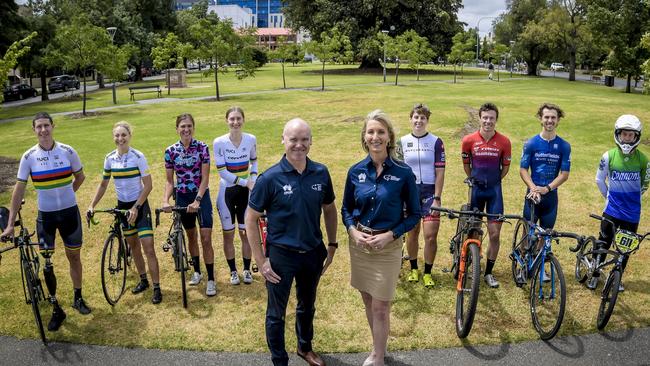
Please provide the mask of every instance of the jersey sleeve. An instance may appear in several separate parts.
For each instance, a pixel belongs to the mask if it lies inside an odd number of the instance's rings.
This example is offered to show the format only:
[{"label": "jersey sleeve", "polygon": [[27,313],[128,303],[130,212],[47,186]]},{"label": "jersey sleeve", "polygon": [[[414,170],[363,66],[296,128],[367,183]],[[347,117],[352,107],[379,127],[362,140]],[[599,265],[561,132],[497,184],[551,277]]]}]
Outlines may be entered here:
[{"label": "jersey sleeve", "polygon": [[73,173],[77,173],[83,169],[78,153],[74,149],[70,147],[69,156],[69,158],[71,166]]},{"label": "jersey sleeve", "polygon": [[31,171],[30,165],[26,157],[28,153],[25,153],[21,158],[17,174],[17,180],[21,182],[27,182],[28,179]]},{"label": "jersey sleeve", "polygon": [[524,143],[520,164],[520,168],[527,169],[531,168],[530,167],[532,154],[533,152],[532,146],[533,144],[532,139],[530,139],[525,142]]},{"label": "jersey sleeve", "polygon": [[435,144],[435,148],[434,165],[435,168],[445,168],[446,163],[445,156],[444,144],[442,140],[438,138]]},{"label": "jersey sleeve", "polygon": [[149,170],[148,163],[145,156],[142,154],[140,154],[140,158],[138,162],[138,168],[142,177],[149,176],[150,174]]},{"label": "jersey sleeve", "polygon": [[103,173],[103,179],[106,180],[110,179],[111,175],[111,166],[110,161],[108,156],[106,156],[104,160]]},{"label": "jersey sleeve", "polygon": [[327,177],[327,181],[326,186],[324,191],[323,204],[329,204],[333,203],[335,199],[335,195],[331,177],[329,171],[325,167],[325,172]]},{"label": "jersey sleeve", "polygon": [[596,183],[603,197],[607,198],[608,188],[606,181],[609,174],[609,156],[608,152],[605,152],[602,157],[600,161],[598,169],[596,175]]},{"label": "jersey sleeve", "polygon": [[461,155],[463,164],[471,164],[471,149],[472,145],[471,140],[469,137],[471,135],[468,135],[463,138],[461,148]]},{"label": "jersey sleeve", "polygon": [[257,182],[250,193],[248,205],[253,209],[259,212],[263,212],[269,207],[269,203],[272,199],[273,196],[272,191],[272,182],[266,179],[268,177],[264,175],[266,174],[261,174],[258,179]]},{"label": "jersey sleeve", "polygon": [[174,167],[171,148],[167,148],[169,149],[166,149],[164,154],[165,168],[174,170]]},{"label": "jersey sleeve", "polygon": [[560,171],[564,171],[568,172],[570,171],[571,159],[571,147],[569,143],[565,143],[563,146],[562,152],[562,156],[560,164]]},{"label": "jersey sleeve", "polygon": [[250,178],[248,179],[252,179],[254,183],[257,179],[258,171],[257,148],[256,142],[256,138],[254,135],[252,138],[253,141],[250,154]]},{"label": "jersey sleeve", "polygon": [[207,144],[203,143],[202,144],[202,148],[200,153],[199,156],[200,159],[202,164],[208,164],[210,163],[210,159],[209,148]]},{"label": "jersey sleeve", "polygon": [[509,139],[504,136],[502,150],[501,161],[501,165],[504,166],[509,166],[511,162],[511,143]]}]

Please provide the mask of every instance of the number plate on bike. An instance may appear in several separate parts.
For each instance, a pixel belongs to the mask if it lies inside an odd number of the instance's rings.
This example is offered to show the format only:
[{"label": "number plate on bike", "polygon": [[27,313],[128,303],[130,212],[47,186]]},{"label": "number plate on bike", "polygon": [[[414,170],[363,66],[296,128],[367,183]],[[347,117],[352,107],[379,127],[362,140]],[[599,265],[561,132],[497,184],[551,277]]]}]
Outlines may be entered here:
[{"label": "number plate on bike", "polygon": [[640,242],[637,234],[629,231],[623,230],[617,230],[614,241],[619,249],[625,252],[630,252],[634,250],[639,246]]}]

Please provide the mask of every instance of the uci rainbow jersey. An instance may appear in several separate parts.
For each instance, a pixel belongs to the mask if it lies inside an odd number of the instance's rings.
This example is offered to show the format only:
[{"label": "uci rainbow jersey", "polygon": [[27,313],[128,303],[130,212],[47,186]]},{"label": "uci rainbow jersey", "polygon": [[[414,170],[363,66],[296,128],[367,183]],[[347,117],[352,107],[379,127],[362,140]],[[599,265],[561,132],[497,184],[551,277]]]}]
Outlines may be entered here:
[{"label": "uci rainbow jersey", "polygon": [[248,179],[256,179],[258,170],[257,169],[256,140],[255,136],[246,133],[242,133],[242,138],[239,146],[235,146],[231,141],[228,134],[216,138],[213,142],[213,146],[215,163],[221,179],[220,185],[226,187],[231,187],[237,185],[246,187]]}]

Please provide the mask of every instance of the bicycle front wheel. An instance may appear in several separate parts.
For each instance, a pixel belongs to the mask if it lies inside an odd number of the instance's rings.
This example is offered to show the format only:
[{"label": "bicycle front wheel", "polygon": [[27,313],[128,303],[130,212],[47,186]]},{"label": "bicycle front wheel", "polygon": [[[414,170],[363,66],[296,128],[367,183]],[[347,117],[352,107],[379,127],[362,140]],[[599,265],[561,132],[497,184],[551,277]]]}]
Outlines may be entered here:
[{"label": "bicycle front wheel", "polygon": [[529,235],[529,226],[527,222],[523,220],[519,220],[515,227],[512,246],[511,262],[511,269],[514,282],[517,287],[522,287],[525,283],[527,267],[527,263],[524,262],[524,256],[527,250]]},{"label": "bicycle front wheel", "polygon": [[540,261],[536,264],[531,284],[530,295],[530,306],[533,325],[543,341],[553,338],[559,330],[564,316],[566,301],[566,293],[565,280],[562,269],[558,260],[552,253],[548,253],[544,261]]},{"label": "bicycle front wheel", "polygon": [[472,327],[477,305],[480,282],[480,249],[476,243],[469,243],[467,246],[467,256],[465,266],[465,271],[461,279],[458,280],[461,282],[461,290],[457,291],[456,310],[456,330],[459,338],[464,338],[468,336]]},{"label": "bicycle front wheel", "polygon": [[614,307],[617,300],[621,278],[621,273],[617,268],[610,273],[603,289],[597,319],[597,328],[600,330],[604,329],[608,322],[613,312]]},{"label": "bicycle front wheel", "polygon": [[37,278],[29,261],[23,261],[23,268],[22,266],[26,293],[28,297],[28,301],[31,305],[32,310],[36,324],[38,330],[43,343],[47,345],[47,341],[40,312],[39,304],[40,298],[39,293],[40,289]]},{"label": "bicycle front wheel", "polygon": [[181,232],[176,236],[177,256],[178,266],[177,270],[178,270],[180,274],[181,286],[182,299],[183,307],[186,308],[188,307],[186,278],[186,273],[189,269],[187,253],[187,248],[185,242],[184,234]]},{"label": "bicycle front wheel", "polygon": [[587,257],[589,256],[584,254],[591,252],[594,248],[594,239],[589,239],[580,249],[576,255],[575,271],[575,278],[579,283],[583,283],[587,280],[591,270],[592,265],[591,264],[592,259]]},{"label": "bicycle front wheel", "polygon": [[118,301],[124,292],[126,282],[127,270],[126,246],[123,238],[119,237],[116,233],[110,233],[105,242],[102,255],[101,264],[101,277],[103,293],[107,301],[110,305],[115,305]]}]

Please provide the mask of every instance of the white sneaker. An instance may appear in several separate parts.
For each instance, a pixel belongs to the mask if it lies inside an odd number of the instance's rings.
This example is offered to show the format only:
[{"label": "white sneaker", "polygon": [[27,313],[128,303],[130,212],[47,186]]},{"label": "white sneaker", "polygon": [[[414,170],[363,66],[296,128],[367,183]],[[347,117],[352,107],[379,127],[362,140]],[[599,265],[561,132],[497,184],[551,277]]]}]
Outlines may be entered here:
[{"label": "white sneaker", "polygon": [[244,284],[252,284],[253,282],[253,278],[251,272],[248,270],[244,270],[243,273],[243,280]]},{"label": "white sneaker", "polygon": [[212,297],[210,296],[215,296],[217,292],[216,284],[214,280],[208,280],[206,290],[206,295]]},{"label": "white sneaker", "polygon": [[499,283],[492,274],[486,274],[484,277],[485,282],[489,287],[493,288],[497,288],[499,287]]},{"label": "white sneaker", "polygon": [[238,285],[240,284],[240,280],[237,271],[232,271],[230,281],[231,285]]},{"label": "white sneaker", "polygon": [[197,272],[194,272],[191,277],[190,282],[189,280],[189,285],[194,286],[198,285],[201,281],[202,279],[202,274]]}]

